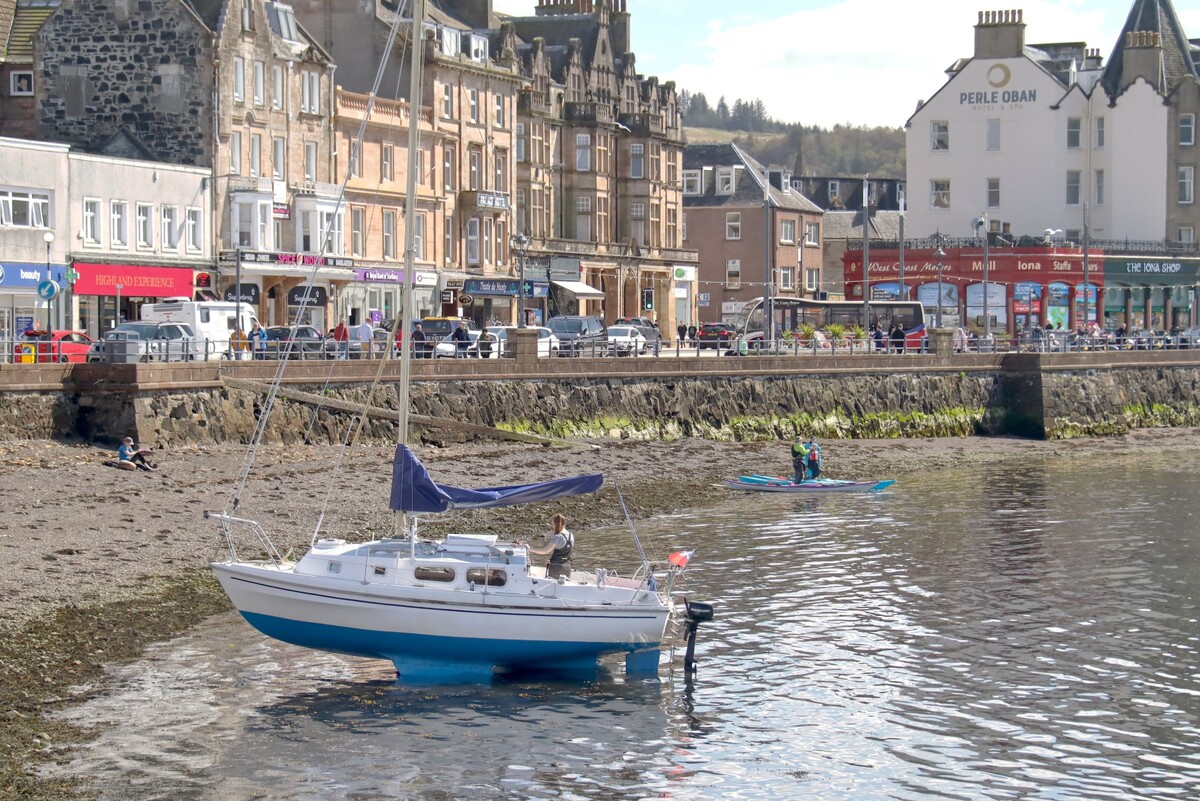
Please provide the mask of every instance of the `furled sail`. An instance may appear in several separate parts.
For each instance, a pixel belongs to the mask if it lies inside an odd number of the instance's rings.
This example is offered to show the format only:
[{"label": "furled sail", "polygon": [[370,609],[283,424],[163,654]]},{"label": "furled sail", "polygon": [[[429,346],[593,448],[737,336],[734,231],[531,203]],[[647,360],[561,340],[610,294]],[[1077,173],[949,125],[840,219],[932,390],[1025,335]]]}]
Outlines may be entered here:
[{"label": "furled sail", "polygon": [[545,501],[597,492],[603,484],[603,474],[585,475],[525,485],[470,489],[436,484],[410,448],[402,444],[397,449],[394,461],[390,508],[396,511],[414,513],[437,513],[458,509],[498,507]]}]

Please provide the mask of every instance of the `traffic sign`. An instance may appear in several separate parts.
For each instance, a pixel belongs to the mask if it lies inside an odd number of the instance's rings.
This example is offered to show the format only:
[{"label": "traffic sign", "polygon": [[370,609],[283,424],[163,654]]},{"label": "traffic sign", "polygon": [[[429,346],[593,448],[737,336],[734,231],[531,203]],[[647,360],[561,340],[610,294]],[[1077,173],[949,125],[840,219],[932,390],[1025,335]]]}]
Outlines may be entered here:
[{"label": "traffic sign", "polygon": [[47,301],[51,300],[56,297],[60,290],[59,284],[52,280],[43,280],[38,284],[37,293],[40,298]]}]

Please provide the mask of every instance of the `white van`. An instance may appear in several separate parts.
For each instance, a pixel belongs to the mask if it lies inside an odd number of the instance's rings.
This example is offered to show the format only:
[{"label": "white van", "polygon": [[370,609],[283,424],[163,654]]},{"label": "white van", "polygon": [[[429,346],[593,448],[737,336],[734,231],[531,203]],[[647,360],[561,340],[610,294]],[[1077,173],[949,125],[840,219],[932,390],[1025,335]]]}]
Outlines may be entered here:
[{"label": "white van", "polygon": [[166,322],[186,323],[202,343],[200,358],[251,358],[248,350],[236,346],[235,335],[239,329],[243,335],[247,335],[256,321],[256,315],[252,306],[243,302],[239,304],[231,301],[195,301],[183,297],[167,298],[159,303],[142,305],[140,312],[142,321],[161,323]]}]

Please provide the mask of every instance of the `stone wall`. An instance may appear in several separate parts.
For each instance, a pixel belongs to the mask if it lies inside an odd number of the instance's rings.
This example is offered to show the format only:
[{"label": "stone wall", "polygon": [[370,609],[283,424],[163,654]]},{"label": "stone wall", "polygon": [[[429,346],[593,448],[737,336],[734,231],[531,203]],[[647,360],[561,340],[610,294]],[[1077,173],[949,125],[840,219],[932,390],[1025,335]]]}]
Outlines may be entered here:
[{"label": "stone wall", "polygon": [[[1120,433],[1139,426],[1200,424],[1200,351],[1157,354],[1020,354],[944,358],[934,356],[803,359],[557,359],[523,363],[510,359],[493,362],[450,360],[413,365],[412,412],[453,421],[558,437],[772,439],[810,432],[823,437],[904,437],[994,434],[1058,437]],[[273,363],[213,363],[177,365],[0,365],[0,440],[59,436],[109,442],[127,434],[163,445],[249,442],[267,397],[245,386],[264,386],[275,376]],[[277,397],[264,437],[270,442],[341,442],[352,413]],[[288,370],[286,388],[324,396],[334,401],[365,403],[377,362],[300,363]],[[369,405],[389,411],[397,408],[395,373],[390,364]],[[390,417],[368,417],[363,437],[383,442],[395,439],[395,424]],[[468,435],[450,428],[430,426],[417,435],[430,442],[452,441]],[[239,389],[224,381],[239,378]]]},{"label": "stone wall", "polygon": [[41,78],[37,83],[40,129],[46,139],[71,143],[94,151],[122,128],[127,128],[159,159],[171,163],[211,166],[213,115],[213,70],[211,58],[211,35],[183,3],[140,0],[65,0],[39,32],[35,45]]}]

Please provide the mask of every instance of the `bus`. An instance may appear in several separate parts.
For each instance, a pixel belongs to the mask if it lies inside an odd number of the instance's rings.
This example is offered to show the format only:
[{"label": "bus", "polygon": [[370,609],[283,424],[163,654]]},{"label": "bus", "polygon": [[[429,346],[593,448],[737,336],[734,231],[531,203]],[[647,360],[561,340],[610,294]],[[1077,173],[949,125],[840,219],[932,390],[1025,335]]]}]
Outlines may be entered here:
[{"label": "bus", "polygon": [[[907,350],[919,350],[927,333],[924,310],[919,301],[890,300],[872,301],[869,306],[869,318],[865,316],[866,309],[863,302],[823,300],[789,297],[776,297],[771,299],[775,339],[782,339],[784,332],[794,331],[805,323],[819,330],[831,323],[839,323],[849,328],[860,326],[868,330],[877,322],[886,333],[897,320],[905,330]],[[734,326],[749,341],[763,338],[764,332],[763,298],[759,297],[747,302],[738,314]]]}]

